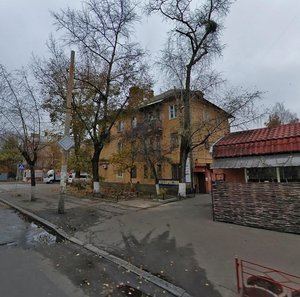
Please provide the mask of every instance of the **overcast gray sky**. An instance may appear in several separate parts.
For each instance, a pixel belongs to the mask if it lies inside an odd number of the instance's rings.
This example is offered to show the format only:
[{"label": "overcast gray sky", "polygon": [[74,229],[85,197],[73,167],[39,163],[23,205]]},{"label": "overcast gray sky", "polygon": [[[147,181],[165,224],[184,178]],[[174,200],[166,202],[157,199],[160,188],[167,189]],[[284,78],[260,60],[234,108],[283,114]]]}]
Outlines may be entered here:
[{"label": "overcast gray sky", "polygon": [[[264,98],[264,105],[269,105],[276,102],[284,102],[286,107],[300,115],[300,0],[237,0],[232,6],[229,14],[226,19],[222,40],[226,45],[223,55],[216,63],[216,68],[222,72],[232,85],[241,86],[247,89],[265,91]],[[28,63],[32,53],[42,56],[46,51],[45,43],[50,33],[55,31],[49,9],[56,11],[69,5],[80,8],[80,0],[0,0],[0,63],[10,69],[19,68]],[[157,18],[145,20],[138,30],[138,35],[143,45],[156,56],[164,41],[163,26]]]}]

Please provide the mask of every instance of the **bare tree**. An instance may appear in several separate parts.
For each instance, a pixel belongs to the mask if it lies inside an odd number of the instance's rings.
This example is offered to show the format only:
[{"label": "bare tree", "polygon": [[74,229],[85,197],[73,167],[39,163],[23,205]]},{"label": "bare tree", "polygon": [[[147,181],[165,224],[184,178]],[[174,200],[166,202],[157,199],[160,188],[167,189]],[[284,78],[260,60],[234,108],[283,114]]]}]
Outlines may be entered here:
[{"label": "bare tree", "polygon": [[64,30],[66,43],[76,47],[82,62],[80,72],[76,75],[75,79],[81,82],[81,97],[74,97],[73,107],[78,117],[83,124],[93,144],[94,150],[92,158],[92,164],[94,192],[100,192],[98,164],[101,152],[105,143],[109,141],[110,131],[127,102],[127,92],[129,87],[142,78],[147,71],[141,60],[144,54],[137,44],[130,40],[132,28],[138,17],[135,11],[136,5],[129,0],[106,0],[102,1],[88,0],[80,11],[69,9],[53,14],[59,29]]},{"label": "bare tree", "polygon": [[211,55],[220,54],[221,48],[218,38],[221,27],[218,25],[217,21],[228,12],[230,1],[224,0],[208,0],[203,3],[201,7],[198,7],[192,10],[190,0],[150,0],[148,6],[148,12],[153,13],[157,12],[161,14],[164,19],[172,23],[173,27],[170,32],[166,49],[164,52],[165,60],[168,59],[168,67],[165,69],[167,73],[172,75],[178,80],[178,85],[182,91],[180,102],[180,109],[182,113],[181,121],[180,142],[180,178],[181,184],[180,191],[182,195],[186,195],[185,187],[181,188],[185,183],[185,172],[187,159],[192,149],[191,136],[191,116],[190,105],[193,74],[198,65],[203,65]]},{"label": "bare tree", "polygon": [[35,167],[38,156],[38,151],[42,149],[41,134],[42,117],[39,99],[36,97],[34,87],[29,82],[28,76],[24,70],[12,73],[8,73],[4,67],[5,66],[0,65],[0,102],[1,106],[0,113],[0,118],[3,129],[2,131],[8,131],[16,135],[18,142],[18,148],[30,168],[31,176],[31,201],[35,200],[35,188],[36,184],[35,175]]},{"label": "bare tree", "polygon": [[299,119],[296,113],[292,113],[289,109],[286,108],[283,102],[279,103],[278,101],[274,106],[274,107],[269,110],[268,115],[268,119],[265,123],[266,126],[270,128],[285,124],[294,123],[299,122]]},{"label": "bare tree", "polygon": [[[162,53],[162,58],[159,63],[163,72],[171,78],[169,79],[180,92],[178,96],[178,109],[180,113],[180,180],[179,195],[186,195],[185,177],[186,163],[189,155],[195,147],[205,144],[208,138],[213,134],[220,131],[220,123],[212,125],[202,121],[196,126],[191,124],[191,102],[193,95],[193,91],[205,91],[219,85],[224,82],[220,75],[211,69],[213,58],[220,55],[223,47],[219,39],[220,33],[222,29],[222,19],[229,11],[231,0],[204,0],[200,3],[195,3],[189,0],[150,0],[147,7],[148,13],[158,13],[167,21],[171,23],[172,29],[169,31],[166,46]],[[260,93],[255,92],[247,98],[243,98],[239,101],[236,96],[222,100],[218,97],[218,104],[225,108],[227,115],[220,121],[228,121],[229,118],[236,119],[232,112],[247,108],[251,106]]]}]

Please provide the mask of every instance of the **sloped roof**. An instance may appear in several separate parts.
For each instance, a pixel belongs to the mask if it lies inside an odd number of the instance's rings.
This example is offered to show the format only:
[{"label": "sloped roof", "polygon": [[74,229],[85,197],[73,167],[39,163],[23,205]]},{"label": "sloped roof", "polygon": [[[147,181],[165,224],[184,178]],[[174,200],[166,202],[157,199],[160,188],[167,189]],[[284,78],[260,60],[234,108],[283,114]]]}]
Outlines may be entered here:
[{"label": "sloped roof", "polygon": [[243,131],[231,133],[225,136],[216,143],[213,148],[213,158],[231,157],[253,155],[273,154],[277,153],[300,152],[300,123],[293,123],[271,128],[265,128]]},{"label": "sloped roof", "polygon": [[[166,100],[178,97],[181,95],[182,91],[183,90],[177,89],[171,89],[169,90],[164,92],[160,94],[153,97],[146,101],[144,101],[142,107],[145,107],[160,103]],[[191,91],[193,98],[196,98],[209,105],[217,109],[222,112],[226,113],[230,118],[230,115],[224,110],[211,102],[204,98],[204,94],[200,91]]]}]

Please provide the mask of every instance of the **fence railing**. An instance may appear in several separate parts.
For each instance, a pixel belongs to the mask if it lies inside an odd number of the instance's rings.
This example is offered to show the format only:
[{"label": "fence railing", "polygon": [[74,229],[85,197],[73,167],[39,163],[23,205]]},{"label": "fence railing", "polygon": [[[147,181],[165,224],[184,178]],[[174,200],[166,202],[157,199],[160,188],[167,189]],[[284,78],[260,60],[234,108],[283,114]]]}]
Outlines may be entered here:
[{"label": "fence railing", "polygon": [[235,261],[236,270],[237,286],[237,290],[239,294],[243,297],[300,297],[300,276],[298,276],[252,262],[236,258]]}]

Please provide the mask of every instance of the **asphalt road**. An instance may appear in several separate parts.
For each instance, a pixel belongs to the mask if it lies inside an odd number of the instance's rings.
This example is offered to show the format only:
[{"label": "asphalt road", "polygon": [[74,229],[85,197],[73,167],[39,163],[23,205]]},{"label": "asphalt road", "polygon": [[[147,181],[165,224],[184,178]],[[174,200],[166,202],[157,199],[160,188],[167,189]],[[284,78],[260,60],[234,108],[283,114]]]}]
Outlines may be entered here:
[{"label": "asphalt road", "polygon": [[38,246],[55,244],[55,237],[50,235],[42,229],[31,223],[22,220],[15,212],[10,209],[6,208],[1,205],[0,210],[0,261],[1,265],[0,274],[0,296],[11,297],[17,297],[22,296],[27,297],[56,296],[67,297],[71,296],[82,297],[87,296],[82,289],[78,288],[64,275],[55,269],[50,260],[44,257],[34,249]]},{"label": "asphalt road", "polygon": [[14,211],[0,204],[0,261],[1,265],[0,274],[0,296],[11,297],[44,297],[48,296],[63,297],[101,297],[134,296],[138,297],[153,296],[172,296],[159,288],[142,280],[132,273],[91,253],[77,246],[67,242],[63,242],[40,227],[20,216]]},{"label": "asphalt road", "polygon": [[0,185],[0,192],[7,192],[17,190],[17,189],[30,188],[30,184],[9,182],[5,183],[7,182],[1,182]]}]

